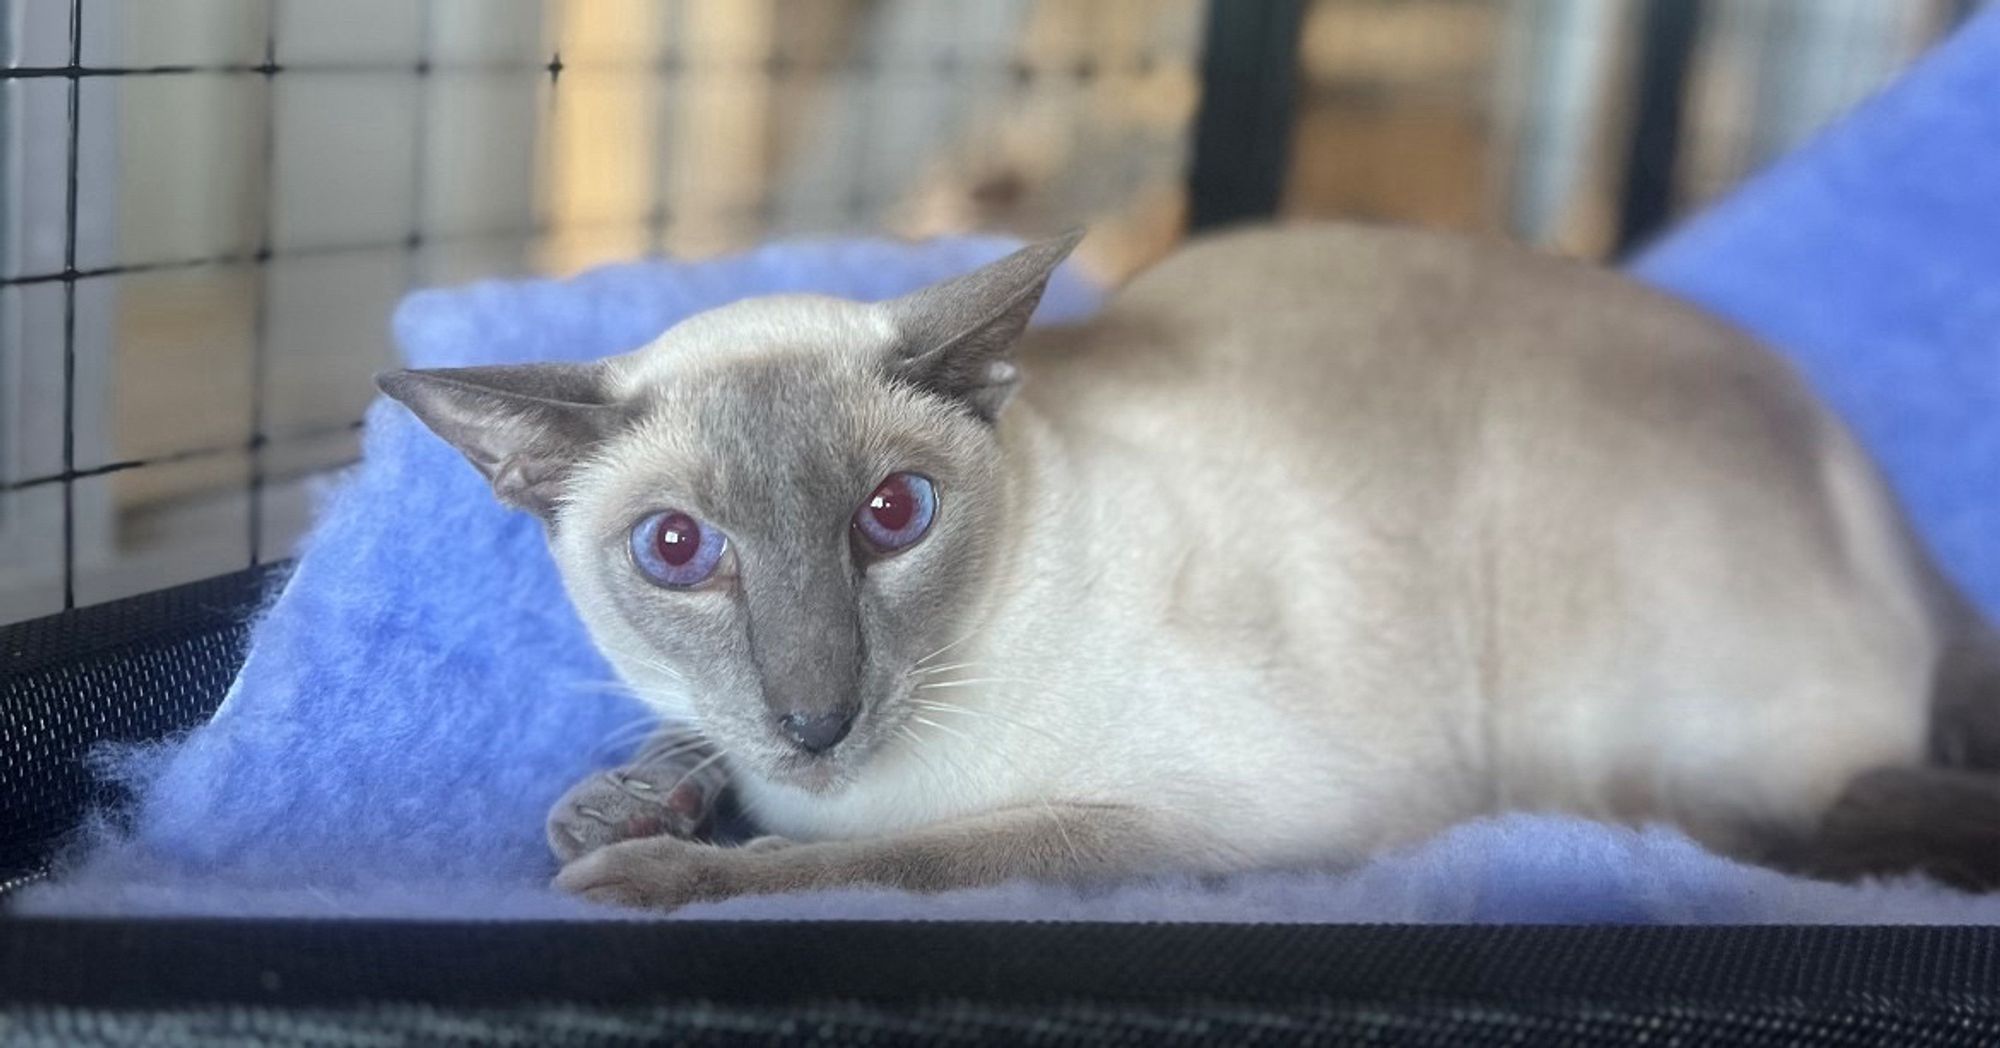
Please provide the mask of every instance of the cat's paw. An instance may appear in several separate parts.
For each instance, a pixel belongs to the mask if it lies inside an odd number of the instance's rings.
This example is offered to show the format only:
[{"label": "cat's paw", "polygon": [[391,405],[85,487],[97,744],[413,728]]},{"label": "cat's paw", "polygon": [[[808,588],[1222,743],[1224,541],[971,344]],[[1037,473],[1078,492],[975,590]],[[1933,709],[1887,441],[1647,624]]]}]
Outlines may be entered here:
[{"label": "cat's paw", "polygon": [[546,836],[551,849],[564,865],[620,841],[659,836],[692,839],[708,833],[723,784],[722,776],[705,774],[699,755],[639,762],[599,773],[575,785],[553,806],[546,823]]},{"label": "cat's paw", "polygon": [[733,850],[706,843],[661,837],[638,840],[629,840],[594,851],[566,864],[554,879],[555,888],[599,904],[655,910],[672,910],[692,902],[723,899],[742,892],[730,875],[733,865],[727,853]]}]

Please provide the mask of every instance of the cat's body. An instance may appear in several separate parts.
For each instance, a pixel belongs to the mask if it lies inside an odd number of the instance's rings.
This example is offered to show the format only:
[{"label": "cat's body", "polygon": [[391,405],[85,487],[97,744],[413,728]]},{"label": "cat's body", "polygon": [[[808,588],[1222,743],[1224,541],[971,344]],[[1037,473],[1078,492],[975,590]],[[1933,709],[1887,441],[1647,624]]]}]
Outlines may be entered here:
[{"label": "cat's body", "polygon": [[[805,778],[783,759],[731,761],[736,789],[764,829],[809,845],[736,856],[657,839],[617,845],[573,862],[566,883],[608,898],[665,904],[722,894],[865,881],[932,889],[1001,878],[1344,863],[1491,811],[1529,809],[1678,824],[1719,850],[1806,864],[1823,818],[1858,775],[1879,768],[1921,769],[1933,754],[1933,691],[1954,645],[1991,643],[1912,541],[1870,464],[1783,363],[1728,327],[1612,275],[1495,246],[1401,231],[1339,227],[1227,235],[1195,245],[1135,280],[1089,325],[1026,334],[1015,357],[1029,379],[1013,402],[970,399],[992,446],[957,488],[979,502],[978,536],[956,550],[958,603],[933,595],[900,630],[924,635],[918,645],[874,640],[868,564],[853,569],[853,594],[864,656],[839,656],[894,664],[860,673],[862,760]],[[637,512],[606,473],[642,469],[609,438],[567,484],[553,539],[574,596],[601,642],[641,690],[666,690],[659,653],[622,659],[658,631],[585,539]],[[616,401],[677,380],[686,332],[630,357],[610,384]],[[819,306],[773,300],[713,322],[714,331],[785,332]],[[833,360],[870,354],[868,323],[822,311]],[[822,414],[848,413],[864,394],[833,392]],[[739,514],[806,519],[789,501]],[[756,352],[698,349],[739,370]],[[938,520],[960,508],[941,476]],[[601,526],[582,503],[624,505]],[[1982,653],[1968,688],[1990,687]]]},{"label": "cat's body", "polygon": [[865,836],[1046,796],[1163,805],[1232,859],[1345,860],[1498,808],[1543,808],[1630,820],[1669,819],[1739,849],[1774,829],[1804,833],[1857,771],[1921,759],[1940,635],[1916,560],[1869,466],[1781,363],[1722,326],[1607,273],[1442,238],[1359,227],[1230,237],[1194,246],[1126,287],[1095,324],[1025,336],[1020,357],[1029,381],[1000,421],[1016,536],[1001,588],[950,661],[975,665],[942,678],[1005,679],[935,693],[952,703],[1027,723],[931,718],[962,732],[924,731],[924,756],[966,774],[963,787],[941,789],[913,758],[883,762],[834,798],[742,785],[775,832],[802,838]]}]

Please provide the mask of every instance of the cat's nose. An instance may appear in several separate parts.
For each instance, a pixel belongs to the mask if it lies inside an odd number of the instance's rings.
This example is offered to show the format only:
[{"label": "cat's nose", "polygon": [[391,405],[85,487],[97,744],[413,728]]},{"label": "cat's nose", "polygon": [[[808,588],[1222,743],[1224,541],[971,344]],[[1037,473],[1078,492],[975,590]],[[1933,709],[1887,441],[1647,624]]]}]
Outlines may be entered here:
[{"label": "cat's nose", "polygon": [[778,723],[783,732],[800,747],[810,753],[819,754],[829,750],[847,736],[854,721],[855,712],[850,708],[822,714],[792,713],[779,718]]}]

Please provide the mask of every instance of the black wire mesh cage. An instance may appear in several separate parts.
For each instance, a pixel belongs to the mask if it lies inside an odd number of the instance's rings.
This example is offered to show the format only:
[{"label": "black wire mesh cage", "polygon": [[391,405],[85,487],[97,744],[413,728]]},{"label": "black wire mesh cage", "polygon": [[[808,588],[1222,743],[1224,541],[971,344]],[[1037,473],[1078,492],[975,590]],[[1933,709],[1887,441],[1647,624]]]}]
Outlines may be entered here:
[{"label": "black wire mesh cage", "polygon": [[639,2],[408,0],[14,0],[4,10],[5,209],[0,224],[0,623],[97,603],[283,558],[309,522],[314,488],[355,457],[370,373],[392,363],[386,318],[407,288],[498,276],[561,274],[646,253],[692,257],[802,233],[1040,232],[1088,222],[1084,263],[1111,280],[1150,262],[1191,229],[1263,215],[1359,215],[1506,233],[1557,250],[1601,258],[1635,243],[1678,209],[1714,194],[1879,83],[1973,6],[1943,0],[1837,5],[1781,0],[1611,4],[1536,0],[1323,0],[1204,5],[1193,0],[1005,0],[950,5],[904,0],[643,0]]},{"label": "black wire mesh cage", "polygon": [[[355,461],[370,375],[393,362],[386,319],[408,289],[492,277],[560,275],[639,255],[702,256],[792,235],[1094,230],[1080,261],[1107,281],[1137,270],[1200,228],[1269,216],[1357,216],[1499,233],[1572,255],[1611,259],[1785,149],[1889,77],[1978,4],[1946,0],[978,0],[0,0],[0,625],[0,893],[34,874],[87,809],[116,801],[90,782],[83,757],[98,741],[157,738],[202,722],[228,687],[252,612],[310,522],[314,493]],[[923,1016],[882,1019],[887,983],[841,989],[815,968],[828,1000],[778,1013],[688,1012],[754,959],[742,950],[663,989],[631,988],[609,1040],[670,1020],[689,1039],[785,1035],[817,1021],[835,1037],[1079,1040],[1140,1029],[1188,1043],[1278,1035],[1621,1038],[1644,1029],[1878,1040],[1906,1028],[1977,1038],[1989,941],[1953,938],[1950,986],[1922,977],[1940,946],[1900,940],[1681,942],[1367,939],[1330,933],[1144,939],[986,930],[956,946],[917,932],[821,944],[859,967],[883,951],[914,950],[935,965]],[[570,982],[414,979],[399,993],[333,960],[296,1000],[217,958],[234,950],[269,970],[301,947],[374,958],[430,949],[408,936],[333,946],[297,930],[12,931],[0,920],[0,974],[42,973],[0,992],[0,1030],[104,1039],[132,1036],[92,1015],[180,1008],[191,983],[147,997],[77,973],[201,941],[220,1034],[294,1038],[290,1002],[328,1010],[397,997],[379,1030],[437,1037],[435,1001],[539,1038],[586,1039],[562,1008],[591,996]],[[1204,985],[1192,960],[1213,953],[1241,967],[1289,956],[1322,981],[1219,977],[1196,1027],[1168,1005]],[[1690,1005],[1644,992],[1648,979],[1735,958],[1742,1000],[1704,982]],[[1569,949],[1627,962],[1594,999],[1586,964],[1533,980]],[[1400,959],[1402,987],[1332,959],[1353,947]],[[1788,982],[1774,973],[1803,950],[1835,972]],[[1078,950],[1049,977],[1023,975],[1024,956]],[[639,965],[682,941],[633,939],[617,948]],[[1085,978],[1090,953],[1131,966],[1125,981]],[[561,1008],[497,1014],[504,1000],[538,993]],[[434,938],[522,959],[536,946]],[[980,994],[1011,979],[1026,990],[1004,1002]]]},{"label": "black wire mesh cage", "polygon": [[[10,621],[260,563],[285,551],[309,512],[299,481],[350,462],[370,372],[389,364],[386,315],[404,289],[477,277],[575,271],[601,261],[659,252],[693,256],[784,234],[893,230],[916,234],[991,224],[995,209],[1034,225],[1112,211],[1180,166],[1202,11],[1189,1],[1150,3],[1114,18],[1076,4],[1052,32],[1077,42],[1059,54],[1019,53],[1020,11],[918,4],[84,3],[10,4],[7,94],[15,210],[4,275],[13,382],[4,489],[9,556],[0,614]],[[1070,151],[1106,129],[1120,138],[1115,168],[1031,191],[1007,177],[1004,138],[1026,134]],[[1085,93],[1114,80],[1128,91],[1178,92],[1166,112],[1133,118],[1091,109]]]}]

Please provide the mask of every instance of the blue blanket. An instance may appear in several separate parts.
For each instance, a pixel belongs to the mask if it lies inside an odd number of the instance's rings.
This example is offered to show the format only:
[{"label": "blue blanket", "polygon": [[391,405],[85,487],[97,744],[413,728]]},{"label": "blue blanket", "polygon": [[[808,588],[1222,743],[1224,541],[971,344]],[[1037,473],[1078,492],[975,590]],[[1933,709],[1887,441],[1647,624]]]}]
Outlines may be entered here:
[{"label": "blue blanket", "polygon": [[[242,674],[215,720],[179,743],[110,757],[106,771],[135,784],[142,800],[129,828],[99,828],[72,853],[62,875],[24,895],[22,908],[41,913],[442,916],[608,916],[545,889],[554,868],[540,837],[545,809],[572,780],[629,752],[644,730],[643,713],[618,695],[563,599],[535,522],[499,508],[471,469],[400,410],[377,405],[368,418],[365,464],[333,494],[288,586],[264,615]],[[1879,456],[1944,562],[1990,610],[2000,611],[2000,92],[2000,14],[1963,33],[1896,88],[1643,258],[1639,274],[1738,321],[1791,353]],[[1963,922],[2000,920],[2000,898],[1972,898],[1919,882],[1843,887],[1802,882],[1716,858],[1667,828],[1627,830],[1561,818],[1510,816],[1471,823],[1417,848],[1344,873],[1257,874],[1215,884],[1147,882],[1089,894],[1020,884],[927,898],[874,890],[716,903],[684,912],[699,917],[932,917],[1326,921]],[[871,242],[784,245],[713,263],[614,266],[568,282],[496,283],[413,296],[398,312],[395,331],[412,364],[423,366],[591,357],[635,347],[687,314],[749,294],[801,289],[882,298],[998,255],[1006,244],[965,239],[911,247]],[[1095,294],[1065,272],[1043,315],[1084,315]]]}]

